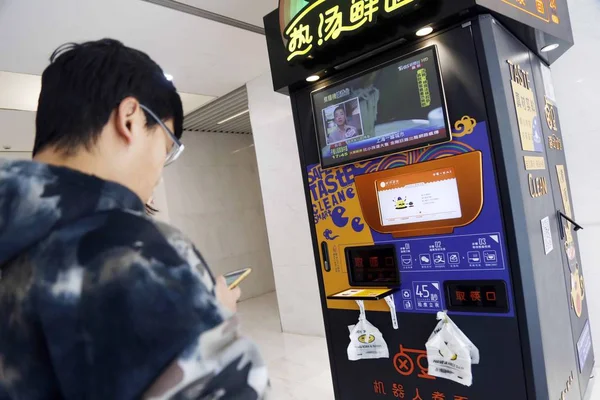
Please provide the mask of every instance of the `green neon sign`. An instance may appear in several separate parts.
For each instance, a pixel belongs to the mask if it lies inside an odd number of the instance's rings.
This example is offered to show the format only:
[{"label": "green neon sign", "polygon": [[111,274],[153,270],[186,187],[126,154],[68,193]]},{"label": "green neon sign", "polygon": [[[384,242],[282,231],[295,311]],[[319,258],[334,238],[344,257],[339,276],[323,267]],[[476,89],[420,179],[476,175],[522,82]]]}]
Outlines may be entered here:
[{"label": "green neon sign", "polygon": [[281,33],[287,49],[287,60],[291,61],[307,57],[315,50],[339,39],[351,33],[376,24],[378,16],[391,16],[404,7],[418,3],[418,0],[280,0],[279,10]]}]

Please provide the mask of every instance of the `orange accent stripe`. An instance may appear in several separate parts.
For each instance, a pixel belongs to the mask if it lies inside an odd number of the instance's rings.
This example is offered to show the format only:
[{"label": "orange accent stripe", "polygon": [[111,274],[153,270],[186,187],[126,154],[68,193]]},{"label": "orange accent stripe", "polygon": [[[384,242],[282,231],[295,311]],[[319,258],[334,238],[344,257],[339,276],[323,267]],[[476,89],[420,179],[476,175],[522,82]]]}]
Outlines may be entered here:
[{"label": "orange accent stripe", "polygon": [[518,9],[519,10],[530,15],[543,21],[548,23],[550,22],[550,18],[548,16],[548,19],[545,19],[534,13],[526,9],[524,9],[513,3],[512,3],[508,0],[502,0],[502,2],[507,4]]}]

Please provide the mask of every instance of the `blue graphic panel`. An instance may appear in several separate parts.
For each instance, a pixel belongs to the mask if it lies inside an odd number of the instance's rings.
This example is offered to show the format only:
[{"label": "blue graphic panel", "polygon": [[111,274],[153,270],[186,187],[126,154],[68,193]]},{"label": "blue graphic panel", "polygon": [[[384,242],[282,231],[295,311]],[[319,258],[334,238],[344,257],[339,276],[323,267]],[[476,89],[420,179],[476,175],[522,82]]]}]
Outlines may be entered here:
[{"label": "blue graphic panel", "polygon": [[[323,238],[331,242],[333,250],[338,246],[368,245],[364,235],[359,243],[353,236],[344,234],[346,227],[358,235],[369,229],[373,244],[391,244],[395,246],[401,282],[400,295],[395,296],[396,307],[400,312],[433,313],[447,308],[444,281],[500,280],[506,283],[509,305],[509,313],[476,313],[497,317],[514,317],[511,283],[498,190],[486,123],[477,120],[476,125],[455,136],[451,142],[409,152],[396,154],[329,170],[323,170],[317,165],[309,166],[309,186],[313,203],[313,220]],[[377,232],[367,225],[359,209],[348,207],[347,199],[355,199],[357,194],[352,185],[355,176],[396,168],[400,171],[404,166],[467,153],[481,151],[483,194],[483,207],[475,220],[465,226],[454,228],[452,233],[402,238],[395,238],[390,234]],[[333,251],[332,258],[335,272],[339,272],[340,258],[344,254]],[[462,315],[475,314],[466,312]]]},{"label": "blue graphic panel", "polygon": [[504,256],[501,244],[501,233],[495,233],[427,237],[416,239],[404,239],[394,242],[400,258],[400,270],[404,272],[428,272],[435,273],[441,271],[474,271],[497,270],[505,269]]},{"label": "blue graphic panel", "polygon": [[[440,145],[426,151],[443,152],[444,146],[464,146],[481,151],[482,155],[484,203],[480,215],[471,223],[463,227],[455,228],[451,235],[436,235],[397,239],[388,234],[382,234],[372,230],[374,243],[394,243],[396,246],[403,289],[410,289],[411,298],[396,297],[397,309],[408,312],[433,313],[446,308],[446,300],[443,291],[443,282],[449,280],[502,280],[506,282],[509,295],[509,313],[504,314],[478,313],[499,317],[514,316],[511,281],[506,258],[507,251],[504,238],[501,211],[486,125],[484,122],[478,122],[472,133],[456,139],[447,145]],[[414,291],[417,283],[440,283],[440,307],[431,309],[430,305],[418,307],[419,299]],[[406,309],[407,301],[411,302],[412,308]],[[473,313],[460,313],[468,315]]]}]

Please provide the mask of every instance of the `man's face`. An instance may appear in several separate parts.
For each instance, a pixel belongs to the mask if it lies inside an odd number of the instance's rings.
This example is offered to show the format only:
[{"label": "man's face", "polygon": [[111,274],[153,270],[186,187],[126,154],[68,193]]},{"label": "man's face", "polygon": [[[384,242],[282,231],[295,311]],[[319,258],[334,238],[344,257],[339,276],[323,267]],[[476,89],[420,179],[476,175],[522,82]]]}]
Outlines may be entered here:
[{"label": "man's face", "polygon": [[341,109],[339,109],[335,111],[334,115],[335,121],[338,126],[343,126],[346,122],[346,118],[345,111]]}]

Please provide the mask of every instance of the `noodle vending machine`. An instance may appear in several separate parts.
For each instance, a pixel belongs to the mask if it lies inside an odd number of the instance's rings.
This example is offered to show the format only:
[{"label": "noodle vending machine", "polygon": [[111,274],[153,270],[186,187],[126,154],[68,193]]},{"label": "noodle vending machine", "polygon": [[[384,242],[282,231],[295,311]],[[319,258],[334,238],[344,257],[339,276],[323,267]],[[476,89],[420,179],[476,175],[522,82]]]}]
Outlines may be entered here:
[{"label": "noodle vending machine", "polygon": [[[556,102],[549,65],[573,44],[566,0],[281,0],[278,10],[264,17],[274,89],[290,96],[302,168],[336,399],[488,400],[529,399],[583,399],[589,390],[594,358],[576,230],[581,228],[574,217]],[[429,346],[435,328],[451,321],[463,334]],[[474,364],[464,368],[455,366],[464,355]],[[443,355],[433,374],[431,359]]]}]

